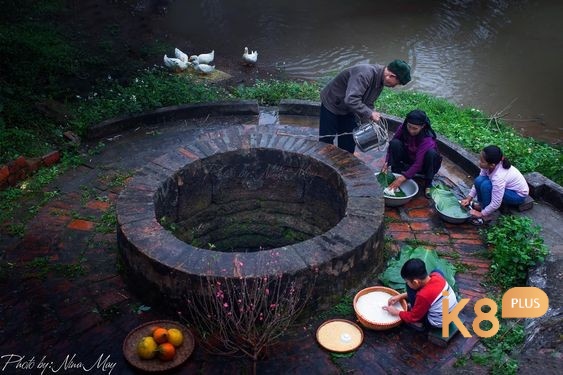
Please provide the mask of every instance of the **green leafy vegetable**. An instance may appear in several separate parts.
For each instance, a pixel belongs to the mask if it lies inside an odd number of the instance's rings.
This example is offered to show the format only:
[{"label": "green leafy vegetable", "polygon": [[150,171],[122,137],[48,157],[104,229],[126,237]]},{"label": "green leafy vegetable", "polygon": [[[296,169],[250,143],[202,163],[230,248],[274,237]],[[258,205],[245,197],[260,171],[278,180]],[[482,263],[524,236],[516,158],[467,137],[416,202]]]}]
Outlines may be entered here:
[{"label": "green leafy vegetable", "polygon": [[449,262],[439,257],[436,251],[431,249],[427,249],[423,247],[418,247],[414,248],[410,246],[404,246],[400,252],[398,258],[392,258],[388,263],[387,269],[382,273],[379,276],[380,281],[386,286],[401,292],[405,290],[405,282],[400,273],[402,267],[407,260],[415,258],[419,258],[425,262],[426,268],[429,273],[437,269],[443,272],[448,283],[455,291],[455,267]]},{"label": "green leafy vegetable", "polygon": [[[379,183],[384,189],[387,187],[396,179],[393,173],[387,172],[382,172],[378,174],[376,178]],[[394,195],[391,195],[384,192],[384,195],[391,197],[406,197],[406,194],[403,192],[401,188],[400,188],[396,191]]]},{"label": "green leafy vegetable", "polygon": [[378,174],[377,175],[377,180],[382,187],[385,188],[389,186],[395,179],[395,176],[391,173],[386,172],[382,172]]},{"label": "green leafy vegetable", "polygon": [[461,207],[458,198],[454,194],[449,188],[439,184],[431,188],[431,197],[435,203],[436,209],[446,216],[454,218],[461,218],[459,219],[467,218],[470,216],[468,212]]}]

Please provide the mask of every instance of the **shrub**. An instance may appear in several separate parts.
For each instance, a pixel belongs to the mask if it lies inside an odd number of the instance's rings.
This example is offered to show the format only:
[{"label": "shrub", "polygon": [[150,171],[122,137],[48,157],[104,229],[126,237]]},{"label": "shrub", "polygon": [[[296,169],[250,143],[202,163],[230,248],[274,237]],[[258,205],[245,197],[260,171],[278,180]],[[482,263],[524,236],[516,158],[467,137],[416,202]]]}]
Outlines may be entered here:
[{"label": "shrub", "polygon": [[251,86],[239,86],[234,89],[234,96],[241,99],[255,99],[262,105],[278,105],[279,101],[283,99],[320,100],[319,91],[319,86],[306,82],[269,80],[257,80],[255,84]]},{"label": "shrub", "polygon": [[[186,310],[190,318],[204,338],[210,337],[202,341],[203,346],[211,352],[228,355],[244,355],[251,359],[255,365],[263,350],[273,344],[298,317],[305,307],[313,291],[314,282],[310,283],[276,273],[270,276],[232,277],[209,276],[201,279],[199,285],[195,285],[186,296]],[[273,270],[278,269],[279,253],[276,253],[273,259],[264,262],[264,266]],[[234,268],[234,274],[242,275],[244,264],[236,258]]]},{"label": "shrub", "polygon": [[524,286],[526,281],[528,270],[546,257],[548,253],[548,250],[539,234],[541,228],[533,224],[530,218],[510,215],[502,215],[499,219],[497,224],[487,230],[486,235],[487,242],[493,246],[493,250],[491,254],[492,262],[489,275],[491,281],[503,288],[505,290],[515,286]]}]

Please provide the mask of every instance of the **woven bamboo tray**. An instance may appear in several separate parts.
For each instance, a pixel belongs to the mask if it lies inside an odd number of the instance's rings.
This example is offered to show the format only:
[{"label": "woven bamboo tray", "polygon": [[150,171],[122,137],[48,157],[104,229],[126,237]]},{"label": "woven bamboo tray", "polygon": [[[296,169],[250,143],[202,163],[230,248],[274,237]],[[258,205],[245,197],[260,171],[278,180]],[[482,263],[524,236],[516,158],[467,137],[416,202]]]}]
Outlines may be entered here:
[{"label": "woven bamboo tray", "polygon": [[[364,327],[375,330],[387,330],[396,327],[401,324],[401,319],[397,316],[397,320],[389,323],[381,323],[373,322],[368,320],[357,310],[356,305],[359,298],[364,295],[373,292],[384,292],[392,296],[400,294],[400,293],[393,289],[382,286],[373,286],[360,290],[355,296],[353,301],[353,305],[356,316],[358,320]],[[405,300],[401,300],[401,305],[406,312],[407,309],[407,304]]]},{"label": "woven bamboo tray", "polygon": [[317,340],[322,347],[333,352],[339,352],[343,353],[352,351],[358,348],[363,341],[363,331],[358,325],[350,321],[343,319],[332,319],[321,324],[317,330],[316,335]]},{"label": "woven bamboo tray", "polygon": [[[192,353],[195,346],[195,342],[193,334],[182,324],[168,320],[156,320],[141,325],[132,330],[126,337],[123,344],[123,351],[125,359],[135,368],[148,372],[157,372],[169,370],[178,367],[186,361]],[[184,339],[182,345],[176,348],[176,356],[170,361],[162,361],[157,358],[148,360],[140,358],[137,353],[137,345],[143,336],[150,336],[152,332],[152,328],[156,326],[160,326],[167,329],[176,328],[182,332]]]}]

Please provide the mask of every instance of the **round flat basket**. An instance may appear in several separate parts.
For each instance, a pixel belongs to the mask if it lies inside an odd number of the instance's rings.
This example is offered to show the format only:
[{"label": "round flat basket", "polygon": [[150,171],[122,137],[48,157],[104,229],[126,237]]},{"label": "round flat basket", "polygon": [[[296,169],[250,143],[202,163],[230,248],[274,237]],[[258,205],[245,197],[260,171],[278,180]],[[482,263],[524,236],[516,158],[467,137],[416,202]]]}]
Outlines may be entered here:
[{"label": "round flat basket", "polygon": [[[386,305],[386,301],[393,296],[400,294],[396,290],[381,286],[374,286],[363,289],[356,294],[353,301],[354,310],[358,320],[364,327],[375,330],[385,330],[396,327],[401,324],[401,320],[398,316],[391,318],[387,312],[381,308]],[[367,306],[360,307],[359,305],[360,298],[375,297],[377,295],[379,301],[374,298],[370,300],[362,300]],[[369,317],[365,310],[366,307],[369,307],[369,311],[375,313],[380,313],[379,317]],[[405,300],[401,300],[400,306],[395,306],[407,311],[407,304]],[[381,299],[385,294],[387,295],[386,299],[382,300]]]},{"label": "round flat basket", "polygon": [[[123,351],[125,359],[134,367],[141,370],[149,372],[157,372],[169,370],[178,367],[187,360],[194,350],[195,342],[193,335],[185,326],[177,322],[166,320],[156,320],[141,325],[132,330],[126,337],[123,344]],[[137,353],[137,345],[143,336],[151,336],[152,330],[156,325],[167,329],[176,328],[182,332],[184,339],[182,344],[176,348],[176,353],[174,357],[171,361],[162,361],[157,358],[151,359],[141,359]]]},{"label": "round flat basket", "polygon": [[321,346],[330,351],[335,352],[349,352],[358,348],[363,341],[363,331],[358,325],[350,321],[343,319],[332,319],[321,324],[317,330],[316,335],[317,340]]}]

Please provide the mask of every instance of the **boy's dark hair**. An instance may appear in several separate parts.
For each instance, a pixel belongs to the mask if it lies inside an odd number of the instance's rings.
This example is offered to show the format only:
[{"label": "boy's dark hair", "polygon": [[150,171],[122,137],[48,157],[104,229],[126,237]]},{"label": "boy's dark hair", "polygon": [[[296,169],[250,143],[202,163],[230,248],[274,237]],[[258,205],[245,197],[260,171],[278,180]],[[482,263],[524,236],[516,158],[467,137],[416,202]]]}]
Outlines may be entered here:
[{"label": "boy's dark hair", "polygon": [[428,275],[425,264],[422,260],[417,258],[413,258],[405,262],[401,269],[401,277],[406,280],[421,279],[419,280],[425,279]]}]

